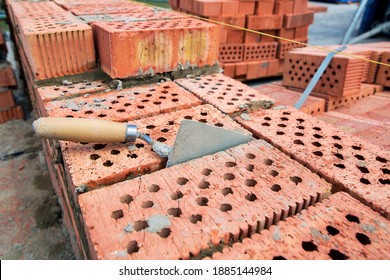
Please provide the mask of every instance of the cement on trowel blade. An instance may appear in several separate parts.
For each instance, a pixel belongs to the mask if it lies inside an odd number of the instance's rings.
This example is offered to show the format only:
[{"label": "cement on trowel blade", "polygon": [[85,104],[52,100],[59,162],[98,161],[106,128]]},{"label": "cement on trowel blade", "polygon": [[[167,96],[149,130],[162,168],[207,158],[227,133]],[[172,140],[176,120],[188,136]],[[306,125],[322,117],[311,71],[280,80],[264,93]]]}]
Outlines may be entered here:
[{"label": "cement on trowel blade", "polygon": [[189,120],[182,120],[172,151],[168,158],[167,167],[185,162],[231,148],[238,145],[246,143],[254,139],[249,135],[234,131],[228,130],[211,125]]}]

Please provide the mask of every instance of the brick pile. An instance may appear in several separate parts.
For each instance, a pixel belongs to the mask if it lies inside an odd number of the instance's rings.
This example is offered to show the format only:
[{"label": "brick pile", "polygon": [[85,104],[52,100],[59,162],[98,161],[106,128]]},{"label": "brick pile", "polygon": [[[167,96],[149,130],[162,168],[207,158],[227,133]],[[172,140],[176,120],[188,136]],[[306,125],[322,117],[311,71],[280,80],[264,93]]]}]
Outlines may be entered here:
[{"label": "brick pile", "polygon": [[[134,143],[80,143],[50,140],[42,140],[51,178],[63,211],[63,220],[68,229],[76,256],[82,259],[196,259],[211,256],[218,248],[236,246],[243,240],[253,242],[276,225],[284,225],[283,230],[294,232],[298,238],[306,238],[307,232],[298,232],[295,223],[297,214],[313,227],[323,227],[302,211],[309,208],[308,213],[320,213],[326,221],[340,223],[339,231],[354,228],[357,238],[347,240],[351,250],[323,247],[314,240],[312,244],[322,250],[317,255],[283,256],[287,258],[326,258],[343,254],[351,258],[373,258],[388,257],[388,251],[382,249],[382,236],[364,232],[342,220],[343,214],[356,216],[371,230],[372,218],[380,222],[376,226],[386,225],[389,214],[389,196],[385,188],[389,180],[388,156],[386,151],[315,120],[306,114],[289,109],[281,110],[267,109],[275,104],[274,98],[251,88],[208,67],[188,71],[197,66],[205,66],[217,61],[218,51],[213,54],[205,50],[218,50],[214,25],[170,11],[152,10],[148,6],[128,1],[79,0],[47,2],[8,1],[7,6],[21,63],[36,116],[97,119],[135,123],[140,131],[165,144],[173,145],[182,120],[191,120],[263,138],[268,141],[254,139],[248,143],[167,168],[165,159],[158,157],[145,142],[138,140]],[[122,39],[137,38],[143,37],[141,55],[135,52],[128,54],[138,69],[120,55],[112,59],[107,56],[121,51]],[[68,44],[68,53],[57,52],[62,40],[79,40],[77,44]],[[29,35],[27,24],[42,24],[42,31]],[[168,44],[183,45],[183,53],[172,55]],[[348,206],[337,215],[331,206],[345,201]],[[98,55],[93,67],[86,67],[90,51]],[[348,192],[361,202],[332,193],[340,190]],[[282,253],[295,244],[277,243]],[[64,16],[70,24],[62,29],[60,25]],[[37,10],[45,11],[45,19],[38,19]],[[342,244],[341,233],[332,244]],[[371,247],[361,248],[367,240],[373,242]],[[251,1],[231,2],[233,6],[238,3],[257,4]],[[364,218],[352,210],[368,212]],[[130,79],[114,80],[114,78],[131,75]],[[42,48],[41,55],[35,47],[37,41]],[[330,256],[327,249],[340,250]],[[307,110],[318,110],[314,103]],[[157,55],[164,48],[166,56]],[[174,75],[185,72],[179,79]],[[278,85],[267,85],[273,90]]]},{"label": "brick pile", "polygon": [[[169,2],[172,8],[179,11],[192,14],[228,24],[233,25],[300,42],[307,43],[309,25],[313,23],[315,11],[308,9],[308,0],[194,0],[170,0]],[[291,49],[301,47],[300,44],[226,26],[221,26],[220,38],[219,60],[223,67],[226,75],[241,80],[249,80],[264,77],[281,75],[283,71],[283,65],[286,53]]]}]

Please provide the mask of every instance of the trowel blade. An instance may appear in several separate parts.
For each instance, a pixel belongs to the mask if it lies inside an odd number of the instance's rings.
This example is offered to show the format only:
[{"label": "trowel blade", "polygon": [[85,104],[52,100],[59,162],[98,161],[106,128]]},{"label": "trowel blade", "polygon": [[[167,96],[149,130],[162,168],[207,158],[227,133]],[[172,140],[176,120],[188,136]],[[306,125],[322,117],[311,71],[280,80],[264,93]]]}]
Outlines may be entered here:
[{"label": "trowel blade", "polygon": [[172,151],[168,158],[167,167],[185,162],[231,148],[238,145],[246,143],[254,139],[251,135],[225,129],[211,125],[189,120],[183,120],[180,125]]}]

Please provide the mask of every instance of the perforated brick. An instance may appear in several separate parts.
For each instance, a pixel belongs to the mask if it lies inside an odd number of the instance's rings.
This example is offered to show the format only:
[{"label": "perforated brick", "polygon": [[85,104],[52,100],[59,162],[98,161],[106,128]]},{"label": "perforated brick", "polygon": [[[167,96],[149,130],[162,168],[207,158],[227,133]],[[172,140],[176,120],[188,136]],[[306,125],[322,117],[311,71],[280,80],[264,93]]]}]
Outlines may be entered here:
[{"label": "perforated brick", "polygon": [[24,114],[23,110],[21,106],[15,106],[10,108],[4,109],[0,109],[0,124],[10,121],[10,120],[23,119],[24,115]]},{"label": "perforated brick", "polygon": [[348,134],[341,130],[296,110],[291,108],[277,110],[275,109],[252,112],[248,121],[239,117],[235,119],[245,127],[259,137],[265,139],[309,168],[333,184],[335,189],[346,191],[389,219],[390,215],[390,191],[387,187],[390,179],[389,166],[390,152],[361,139]]},{"label": "perforated brick", "polygon": [[113,78],[123,78],[131,76],[151,74],[172,71],[176,69],[183,69],[195,66],[199,66],[212,65],[217,62],[219,49],[219,39],[218,26],[195,19],[174,19],[172,20],[160,20],[134,23],[126,22],[119,23],[111,22],[99,22],[94,25],[102,70],[108,74]]},{"label": "perforated brick", "polygon": [[[78,186],[85,184],[92,188],[101,185],[111,184],[139,174],[149,173],[165,167],[166,161],[160,158],[146,143],[141,140],[137,140],[134,144],[128,143],[93,144],[65,142],[61,142],[61,146],[66,166],[70,179],[72,191]],[[137,120],[130,122],[137,125],[139,131],[148,134],[154,139],[169,145],[173,145],[181,120],[186,119],[191,119],[232,130],[248,133],[228,117],[223,115],[216,109],[209,105],[204,105],[188,109]]]},{"label": "perforated brick", "polygon": [[261,60],[274,59],[276,56],[276,52],[278,44],[278,43],[274,42],[270,42],[268,43],[263,43],[245,44],[244,62],[245,61],[257,61]]},{"label": "perforated brick", "polygon": [[[387,87],[390,87],[390,66],[380,65],[378,69],[377,77],[376,79],[376,83]],[[390,65],[390,51],[386,51],[388,52],[384,52],[381,57],[381,62]]]},{"label": "perforated brick", "polygon": [[222,252],[213,253],[212,259],[257,259],[273,260],[294,259],[309,260],[313,259],[322,260],[344,260],[348,259],[375,260],[381,259],[385,260],[390,257],[389,230],[390,222],[345,193],[341,192],[333,195],[307,210],[303,210],[297,217],[290,217],[267,230],[261,232],[243,240],[242,243],[236,243],[231,247],[224,248]]},{"label": "perforated brick", "polygon": [[117,91],[93,94],[87,97],[83,96],[75,98],[48,102],[45,105],[47,115],[53,117],[97,118],[114,121],[124,122],[170,112],[195,106],[200,105],[201,101],[192,94],[172,82],[168,82],[157,85],[151,85],[143,87],[138,87]]},{"label": "perforated brick", "polygon": [[175,80],[176,83],[193,93],[200,98],[206,103],[213,105],[224,113],[229,114],[237,113],[251,106],[268,107],[272,105],[273,101],[272,99],[261,94],[257,91],[249,87],[244,84],[222,74],[215,74],[192,78]]},{"label": "perforated brick", "polygon": [[[71,8],[72,7],[90,5],[106,5],[108,1],[104,0],[54,0],[55,3],[67,9]],[[127,0],[110,0],[110,4],[116,4],[120,3],[123,4],[127,4],[130,2]]]},{"label": "perforated brick", "polygon": [[160,9],[151,7],[135,2],[127,1],[124,3],[119,2],[117,3],[106,2],[107,3],[101,4],[88,4],[69,7],[68,10],[74,14],[79,16],[86,15],[118,14],[145,13],[149,13],[155,10],[157,14]]},{"label": "perforated brick", "polygon": [[327,196],[329,191],[329,185],[317,176],[301,166],[297,166],[292,160],[263,141],[253,141],[219,153],[192,161],[129,181],[80,195],[79,201],[93,258],[102,259],[186,259],[198,256],[201,252],[219,245],[237,241],[297,213]]},{"label": "perforated brick", "polygon": [[221,44],[219,50],[219,61],[223,63],[236,62],[242,61],[243,60],[244,48],[244,44]]},{"label": "perforated brick", "polygon": [[[359,93],[361,84],[364,79],[364,74],[367,68],[367,63],[357,58],[348,57],[339,55],[335,55],[313,90],[315,92],[323,93],[335,96],[351,95]],[[290,86],[302,89],[305,89],[318,68],[327,55],[327,52],[322,50],[306,48],[300,48],[287,53],[285,61],[285,70],[283,78],[283,84],[286,86]]]},{"label": "perforated brick", "polygon": [[[296,48],[301,48],[305,46],[303,45],[298,43],[282,40],[279,43],[278,47],[277,58],[282,59],[284,59],[285,58],[287,53],[293,49]],[[293,39],[296,41],[304,43],[306,43],[309,41],[306,39]]]}]

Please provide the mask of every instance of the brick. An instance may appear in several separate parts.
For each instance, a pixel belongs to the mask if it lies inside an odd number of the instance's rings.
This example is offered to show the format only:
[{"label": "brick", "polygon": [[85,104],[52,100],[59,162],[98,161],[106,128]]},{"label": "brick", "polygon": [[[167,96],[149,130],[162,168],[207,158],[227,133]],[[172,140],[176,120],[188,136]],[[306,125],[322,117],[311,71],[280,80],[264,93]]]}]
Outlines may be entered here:
[{"label": "brick", "polygon": [[10,63],[6,62],[2,63],[0,63],[0,88],[4,87],[8,87],[15,88],[17,85],[17,81],[16,81],[14,72]]},{"label": "brick", "polygon": [[299,13],[303,13],[307,11],[308,9],[308,0],[295,0],[294,2],[293,13],[297,14]]},{"label": "brick", "polygon": [[[277,54],[277,58],[283,59],[285,58],[287,53],[293,49],[297,48],[301,48],[305,46],[304,45],[294,42],[284,40],[280,40]],[[296,41],[301,42],[306,44],[308,43],[308,39],[306,38],[302,38],[304,39],[297,39],[293,40]]]},{"label": "brick", "polygon": [[273,100],[259,93],[255,90],[233,79],[227,77],[222,74],[215,74],[211,75],[186,79],[175,80],[176,83],[193,93],[200,98],[206,103],[213,105],[224,113],[229,114],[237,113],[245,109],[246,107],[256,103],[260,106],[262,105],[266,107],[272,104]]},{"label": "brick", "polygon": [[[92,259],[186,259],[197,257],[205,249],[211,249],[215,246],[235,242],[294,214],[328,196],[329,185],[301,166],[297,166],[293,161],[263,141],[254,141],[228,150],[179,165],[146,176],[80,195],[79,202],[91,250]],[[154,219],[160,219],[164,225],[154,229]],[[298,185],[293,181],[300,177]]]},{"label": "brick", "polygon": [[[220,16],[210,17],[210,19],[221,22],[236,26],[243,27],[245,27],[245,19],[246,19],[245,15],[236,15],[234,16]],[[225,26],[224,28],[229,28]]]},{"label": "brick", "polygon": [[187,68],[195,65],[199,67],[207,65],[212,65],[216,62],[218,57],[219,39],[218,26],[194,19],[176,19],[172,20],[162,20],[146,22],[127,23],[103,22],[96,23],[94,26],[97,35],[96,37],[101,65],[102,70],[108,74],[113,78],[123,78],[138,75],[144,75],[172,71],[176,69]]},{"label": "brick", "polygon": [[254,2],[256,3],[255,13],[256,15],[265,16],[274,14],[274,10],[275,2],[274,0],[266,0],[264,1],[258,1]]},{"label": "brick", "polygon": [[284,60],[278,59],[272,59],[274,60],[269,60],[269,64],[267,73],[269,77],[270,76],[281,76],[283,75],[284,67]]},{"label": "brick", "polygon": [[180,9],[181,9],[186,12],[194,13],[194,11],[193,7],[194,1],[188,0],[180,0]]},{"label": "brick", "polygon": [[23,110],[21,106],[13,106],[15,107],[4,109],[0,109],[0,124],[7,122],[11,120],[22,119],[24,118],[24,115]]},{"label": "brick", "polygon": [[246,76],[247,72],[247,63],[245,62],[241,62],[243,63],[235,63],[236,67],[235,68],[235,76],[238,77],[242,76]]},{"label": "brick", "polygon": [[[296,28],[292,28],[286,29],[287,28],[282,28],[277,31],[277,35],[280,37],[288,39],[295,39],[295,34]],[[285,40],[279,39],[278,38],[279,42],[283,42]]]},{"label": "brick", "polygon": [[228,76],[229,77],[234,78],[235,74],[235,63],[224,63],[222,67],[224,75]]},{"label": "brick", "polygon": [[307,38],[308,36],[309,26],[299,26],[301,27],[296,27],[295,30],[295,38]]},{"label": "brick", "polygon": [[235,62],[239,62],[243,60],[244,53],[244,49],[245,45],[243,44],[221,44],[220,46],[219,61],[223,63]]},{"label": "brick", "polygon": [[188,108],[195,106],[200,105],[201,101],[192,94],[181,88],[172,82],[168,82],[158,85],[151,85],[143,87],[138,87],[104,93],[97,93],[87,97],[82,96],[75,98],[49,102],[45,104],[46,114],[52,117],[99,118],[107,120],[123,122],[152,116]]},{"label": "brick", "polygon": [[218,16],[223,15],[222,12],[223,1],[209,0],[194,0],[192,6],[192,12],[198,15],[205,16]]},{"label": "brick", "polygon": [[[389,66],[380,65],[378,68],[377,78],[376,79],[376,83],[382,85],[386,87],[390,87],[390,73]],[[383,53],[381,60],[381,62],[390,65],[390,51]]]},{"label": "brick", "polygon": [[[94,69],[96,65],[93,37],[91,27],[86,24],[67,11],[58,12],[55,8],[53,13],[28,14],[28,16],[15,10],[15,16],[19,25],[19,36],[31,68],[35,78],[39,80],[81,73]],[[41,5],[51,2],[42,2]],[[26,3],[24,4],[35,4],[37,3]]]},{"label": "brick", "polygon": [[255,79],[269,76],[274,73],[276,72],[279,67],[279,60],[277,59],[274,59],[270,60],[258,61],[248,62],[248,68],[247,79]]},{"label": "brick", "polygon": [[247,31],[245,31],[245,35],[244,42],[247,43],[260,43],[261,41],[262,35],[255,33]]},{"label": "brick", "polygon": [[278,44],[275,42],[271,42],[269,43],[263,43],[245,44],[244,62],[245,61],[255,61],[271,59],[276,58],[276,52]]},{"label": "brick", "polygon": [[294,0],[286,1],[280,1],[276,0],[275,5],[274,14],[281,15],[289,14],[293,13],[294,9]]},{"label": "brick", "polygon": [[227,42],[230,43],[235,44],[239,44],[244,42],[244,37],[245,31],[241,30],[238,30],[233,28],[229,28],[227,32]]},{"label": "brick", "polygon": [[[329,182],[333,184],[335,190],[341,190],[347,192],[384,216],[388,219],[390,218],[390,210],[388,202],[390,197],[390,191],[386,187],[389,181],[389,161],[390,155],[389,151],[381,149],[377,146],[350,135],[341,130],[289,107],[285,109],[256,111],[250,114],[250,120],[235,119],[256,136],[268,141],[318,174]],[[268,126],[264,127],[265,119],[274,121],[267,121]],[[284,123],[281,118],[290,120]]]},{"label": "brick", "polygon": [[328,11],[328,7],[326,6],[320,6],[308,5],[308,10],[314,12],[314,13],[318,13],[327,12]]},{"label": "brick", "polygon": [[269,229],[245,239],[240,243],[236,243],[223,249],[222,253],[218,252],[213,254],[212,258],[230,260],[234,259],[269,260],[275,259],[328,260],[356,259],[367,260],[388,259],[390,255],[388,248],[389,231],[387,230],[390,225],[388,221],[347,194],[341,192],[330,196],[329,198],[302,212],[298,217],[290,217]]},{"label": "brick", "polygon": [[169,0],[168,2],[171,8],[175,10],[178,8],[179,8],[180,2],[180,0]]},{"label": "brick", "polygon": [[305,26],[312,24],[314,21],[314,13],[310,11],[308,12],[306,12],[298,14],[285,14],[284,17],[283,23],[283,27],[288,28],[292,28],[296,27]]},{"label": "brick", "polygon": [[255,13],[255,2],[253,1],[239,1],[239,9],[238,14],[243,15],[251,15]]},{"label": "brick", "polygon": [[[366,67],[366,62],[356,58],[347,57],[339,55],[335,55],[317,84],[312,91],[327,94],[334,96],[345,96],[359,93],[361,84],[364,79],[364,74]],[[287,53],[285,63],[285,70],[283,80],[283,84],[286,86],[290,86],[302,89],[305,89],[323,60],[327,55],[326,51],[307,48],[301,48]]]},{"label": "brick", "polygon": [[283,23],[283,19],[282,16],[278,15],[259,16],[251,15],[252,16],[247,16],[247,25],[246,27],[253,30],[271,30],[278,29],[282,28]]},{"label": "brick", "polygon": [[6,108],[15,106],[14,97],[13,99],[13,94],[12,90],[5,90],[0,88],[0,109],[6,109]]},{"label": "brick", "polygon": [[[141,140],[137,140],[134,144],[128,143],[94,144],[83,143],[61,142],[61,146],[72,193],[77,186],[86,185],[90,188],[94,188],[98,186],[112,184],[124,180],[128,177],[133,177],[138,175],[152,172],[165,167],[166,161],[158,156],[146,143]],[[191,119],[202,122],[211,124],[228,129],[245,132],[246,131],[228,117],[223,115],[216,109],[209,105],[203,105],[170,113],[132,121],[137,126],[139,131],[148,134],[154,139],[163,142],[168,145],[173,145],[181,120],[186,119]]]},{"label": "brick", "polygon": [[236,16],[238,13],[239,15],[239,2],[238,2],[234,0],[226,0],[222,2],[221,13],[221,15],[228,16]]},{"label": "brick", "polygon": [[[74,6],[67,9],[74,14],[78,16],[87,15],[101,15],[120,14],[143,13],[148,13],[153,12],[154,8],[134,2],[127,1],[127,3],[111,3],[111,2],[103,4],[91,4]],[[160,9],[156,9],[156,13],[159,13]],[[163,9],[160,10],[163,11]]]}]

